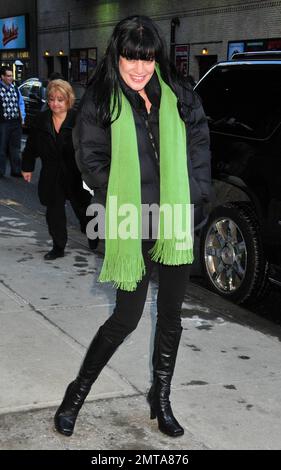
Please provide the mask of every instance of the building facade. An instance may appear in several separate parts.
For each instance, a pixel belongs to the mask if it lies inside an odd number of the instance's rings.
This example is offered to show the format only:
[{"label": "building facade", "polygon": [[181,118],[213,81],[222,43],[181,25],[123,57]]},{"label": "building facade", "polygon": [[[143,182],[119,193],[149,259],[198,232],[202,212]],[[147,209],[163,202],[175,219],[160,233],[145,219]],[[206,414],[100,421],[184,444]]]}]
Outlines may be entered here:
[{"label": "building facade", "polygon": [[191,75],[197,80],[214,62],[228,58],[234,51],[250,50],[281,49],[281,0],[272,1],[267,0],[153,0],[81,0],[10,0],[6,6],[1,1],[0,18],[8,16],[28,13],[30,26],[29,33],[29,47],[27,51],[29,55],[28,73],[48,77],[52,71],[57,71],[72,81],[86,82],[95,68],[98,61],[103,54],[114,25],[121,19],[131,14],[145,14],[154,19],[166,40],[172,58],[183,72]]},{"label": "building facade", "polygon": [[38,42],[40,74],[46,75],[52,69],[67,73],[66,68],[71,65],[69,75],[72,80],[86,81],[105,50],[108,38],[114,25],[123,17],[133,14],[146,14],[154,19],[165,37],[177,66],[185,72],[192,75],[196,80],[216,61],[226,59],[231,51],[269,48],[268,44],[261,42],[268,38],[275,39],[270,48],[281,49],[281,1],[245,0],[160,0],[123,1],[105,0],[90,1],[84,0],[38,0]]}]

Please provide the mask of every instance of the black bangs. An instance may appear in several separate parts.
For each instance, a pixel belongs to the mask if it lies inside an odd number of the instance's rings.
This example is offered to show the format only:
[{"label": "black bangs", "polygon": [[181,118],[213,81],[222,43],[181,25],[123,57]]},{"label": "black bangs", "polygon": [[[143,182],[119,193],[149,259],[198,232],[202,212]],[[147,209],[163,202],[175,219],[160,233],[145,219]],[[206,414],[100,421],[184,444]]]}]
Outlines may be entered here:
[{"label": "black bangs", "polygon": [[127,32],[126,37],[121,38],[119,48],[119,55],[131,60],[156,60],[157,62],[157,57],[161,48],[160,41],[153,34],[150,30],[145,30],[142,26],[137,29],[132,31]]},{"label": "black bangs", "polygon": [[97,110],[97,122],[100,122],[105,129],[110,126],[114,120],[120,116],[122,105],[120,86],[122,84],[120,70],[120,56],[129,60],[151,61],[155,60],[159,66],[162,78],[173,90],[172,72],[165,42],[153,21],[148,17],[140,15],[134,15],[123,19],[115,26],[104,56],[98,65],[88,86],[91,87],[92,98]]}]

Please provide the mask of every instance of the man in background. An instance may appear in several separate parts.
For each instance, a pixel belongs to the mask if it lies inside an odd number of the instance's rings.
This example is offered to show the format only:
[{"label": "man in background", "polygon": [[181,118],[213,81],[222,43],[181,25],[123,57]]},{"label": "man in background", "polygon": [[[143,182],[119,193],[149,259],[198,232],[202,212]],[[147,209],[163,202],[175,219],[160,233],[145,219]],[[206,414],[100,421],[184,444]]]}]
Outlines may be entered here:
[{"label": "man in background", "polygon": [[21,177],[21,147],[22,127],[25,117],[25,110],[24,101],[20,92],[14,82],[12,68],[5,66],[2,67],[0,72],[1,76],[0,85],[0,178],[5,176],[7,157],[10,162],[11,172],[11,176],[17,177]]}]

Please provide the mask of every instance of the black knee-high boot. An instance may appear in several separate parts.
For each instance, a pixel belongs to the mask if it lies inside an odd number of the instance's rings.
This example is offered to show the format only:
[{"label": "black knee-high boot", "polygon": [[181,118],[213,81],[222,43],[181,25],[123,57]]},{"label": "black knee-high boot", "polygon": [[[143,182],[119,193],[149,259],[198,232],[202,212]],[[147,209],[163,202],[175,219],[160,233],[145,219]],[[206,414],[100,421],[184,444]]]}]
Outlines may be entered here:
[{"label": "black knee-high boot", "polygon": [[154,350],[152,361],[153,367],[153,383],[147,397],[151,410],[151,419],[155,419],[157,416],[159,430],[168,435],[173,437],[177,437],[184,434],[184,430],[180,425],[174,416],[171,407],[169,399],[171,382],[173,374],[182,330],[181,326],[177,331],[162,330],[157,324],[155,335]]},{"label": "black knee-high boot", "polygon": [[103,334],[101,328],[100,328],[89,347],[77,377],[74,381],[69,384],[62,402],[54,417],[55,427],[57,431],[67,436],[71,436],[73,432],[77,416],[93,384],[102,370],[121,343],[115,344]]}]

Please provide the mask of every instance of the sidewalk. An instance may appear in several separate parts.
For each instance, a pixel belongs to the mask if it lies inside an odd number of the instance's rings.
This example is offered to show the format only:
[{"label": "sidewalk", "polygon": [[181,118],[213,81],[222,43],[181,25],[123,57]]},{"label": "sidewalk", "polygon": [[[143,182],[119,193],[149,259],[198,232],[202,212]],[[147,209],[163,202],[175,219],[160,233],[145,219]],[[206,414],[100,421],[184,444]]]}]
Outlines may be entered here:
[{"label": "sidewalk", "polygon": [[96,330],[110,314],[114,305],[114,291],[109,285],[96,283],[103,255],[89,252],[84,236],[74,228],[69,229],[69,242],[65,258],[50,262],[43,261],[43,255],[49,247],[47,230],[43,216],[11,200],[1,199],[0,204],[0,348],[1,352],[0,373],[0,449],[136,449],[140,450],[193,449],[281,449],[281,393],[280,348],[281,328],[225,301],[197,286],[189,284],[183,311],[183,334],[173,383],[172,398],[174,413],[185,429],[185,435],[174,440],[158,432],[156,420],[150,421],[145,395],[149,385],[154,320],[156,311],[155,284],[151,284],[143,317],[137,329],[116,353],[96,383],[78,418],[74,435],[69,439],[53,431],[53,414],[62,398],[67,384],[74,378],[86,349]]}]

